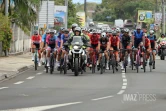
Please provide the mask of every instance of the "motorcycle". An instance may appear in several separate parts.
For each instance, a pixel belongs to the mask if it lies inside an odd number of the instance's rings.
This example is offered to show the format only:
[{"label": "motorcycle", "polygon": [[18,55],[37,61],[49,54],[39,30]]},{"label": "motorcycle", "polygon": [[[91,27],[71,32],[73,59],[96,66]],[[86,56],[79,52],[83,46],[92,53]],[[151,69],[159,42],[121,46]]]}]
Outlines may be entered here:
[{"label": "motorcycle", "polygon": [[165,60],[166,52],[166,41],[162,41],[162,43],[161,41],[159,45],[160,47],[160,58],[161,60]]},{"label": "motorcycle", "polygon": [[71,68],[74,73],[75,76],[78,76],[80,72],[83,73],[83,67],[85,63],[86,56],[85,54],[85,50],[81,47],[84,46],[85,46],[83,42],[81,37],[79,36],[74,36],[72,42],[71,41],[72,50],[69,51],[70,59],[71,61],[72,59],[71,64]]}]

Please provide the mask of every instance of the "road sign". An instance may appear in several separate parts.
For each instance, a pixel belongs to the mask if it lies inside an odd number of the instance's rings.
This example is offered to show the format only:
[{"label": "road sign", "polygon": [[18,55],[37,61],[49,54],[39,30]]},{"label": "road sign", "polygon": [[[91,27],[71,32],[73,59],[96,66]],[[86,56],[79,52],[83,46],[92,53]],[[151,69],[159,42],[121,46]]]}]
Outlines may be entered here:
[{"label": "road sign", "polygon": [[153,29],[154,31],[155,25],[154,24],[150,24],[150,29]]}]

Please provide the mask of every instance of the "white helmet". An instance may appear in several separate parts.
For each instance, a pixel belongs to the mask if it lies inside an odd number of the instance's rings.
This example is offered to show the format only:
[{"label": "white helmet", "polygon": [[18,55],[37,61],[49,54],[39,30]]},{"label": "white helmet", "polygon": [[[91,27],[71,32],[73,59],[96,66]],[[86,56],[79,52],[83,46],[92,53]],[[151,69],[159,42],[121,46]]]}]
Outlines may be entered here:
[{"label": "white helmet", "polygon": [[121,31],[120,28],[116,28],[116,31],[117,33]]},{"label": "white helmet", "polygon": [[139,25],[135,28],[137,29],[141,29],[141,26]]},{"label": "white helmet", "polygon": [[104,38],[106,38],[106,33],[104,31],[102,34],[101,32],[101,37]]},{"label": "white helmet", "polygon": [[129,33],[129,29],[127,28],[125,28],[124,31],[125,32]]},{"label": "white helmet", "polygon": [[152,30],[150,30],[150,34],[154,34],[154,31]]}]

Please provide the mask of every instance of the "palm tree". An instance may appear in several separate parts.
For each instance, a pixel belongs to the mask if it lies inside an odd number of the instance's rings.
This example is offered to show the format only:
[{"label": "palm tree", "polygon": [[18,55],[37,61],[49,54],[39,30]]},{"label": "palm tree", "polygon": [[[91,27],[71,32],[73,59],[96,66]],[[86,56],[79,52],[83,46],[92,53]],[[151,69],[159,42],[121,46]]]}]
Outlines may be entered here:
[{"label": "palm tree", "polygon": [[[37,10],[39,9],[41,0],[13,0],[14,4],[14,6],[15,7],[11,8],[11,0],[9,0],[9,15],[11,18],[11,19],[15,21],[18,25],[28,27],[26,28],[30,29],[31,25],[34,24],[37,19],[37,12],[38,14]],[[4,14],[4,8],[5,0],[3,0],[2,5],[1,3],[1,8]]]}]

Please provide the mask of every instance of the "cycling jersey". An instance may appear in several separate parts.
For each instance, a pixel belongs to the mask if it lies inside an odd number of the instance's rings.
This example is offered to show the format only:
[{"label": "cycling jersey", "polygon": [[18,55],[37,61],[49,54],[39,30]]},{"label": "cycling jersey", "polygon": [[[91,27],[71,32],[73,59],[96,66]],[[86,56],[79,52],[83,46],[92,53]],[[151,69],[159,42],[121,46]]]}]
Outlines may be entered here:
[{"label": "cycling jersey", "polygon": [[129,35],[127,36],[123,35],[121,39],[121,42],[124,49],[126,49],[128,45],[129,45],[131,41],[131,37]]},{"label": "cycling jersey", "polygon": [[31,38],[31,42],[35,44],[40,44],[41,40],[41,36],[39,35],[35,36],[34,34]]},{"label": "cycling jersey", "polygon": [[145,38],[145,48],[148,49],[150,44],[150,40],[147,38]]},{"label": "cycling jersey", "polygon": [[94,45],[98,44],[100,36],[99,38],[99,35],[95,34],[94,36],[94,34],[90,36],[90,38],[91,44],[95,44]]},{"label": "cycling jersey", "polygon": [[106,49],[108,40],[109,39],[105,38],[104,41],[101,37],[100,40],[100,48],[102,49]]},{"label": "cycling jersey", "polygon": [[155,47],[156,36],[154,35],[152,35],[152,37],[149,35],[147,36],[150,41],[151,45],[152,46],[150,47],[154,49]]},{"label": "cycling jersey", "polygon": [[111,36],[109,42],[111,43],[111,47],[117,46],[119,41],[119,39],[117,35],[116,38],[112,37]]},{"label": "cycling jersey", "polygon": [[66,37],[65,36],[63,33],[61,36],[61,41],[62,39],[64,44],[67,40],[65,38],[69,38],[69,35]]},{"label": "cycling jersey", "polygon": [[50,35],[48,37],[47,35],[46,42],[47,43],[50,48],[51,46],[51,49],[54,49],[55,47],[56,42],[56,38],[55,34],[52,38]]},{"label": "cycling jersey", "polygon": [[161,43],[162,42],[166,41],[166,38],[165,37],[163,38],[160,37],[157,41]]},{"label": "cycling jersey", "polygon": [[139,34],[137,31],[134,31],[135,40],[136,39],[141,39],[142,40],[143,35],[143,31],[141,29]]}]

